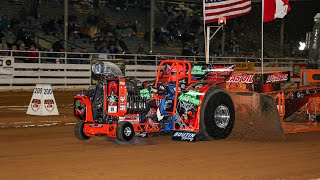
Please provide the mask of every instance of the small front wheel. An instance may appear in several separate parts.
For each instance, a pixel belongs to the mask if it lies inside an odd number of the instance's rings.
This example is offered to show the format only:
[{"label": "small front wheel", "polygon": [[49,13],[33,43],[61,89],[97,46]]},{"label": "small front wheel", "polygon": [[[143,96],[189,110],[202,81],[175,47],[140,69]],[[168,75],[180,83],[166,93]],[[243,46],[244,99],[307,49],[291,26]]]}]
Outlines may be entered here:
[{"label": "small front wheel", "polygon": [[118,123],[116,130],[116,134],[117,138],[121,141],[125,141],[123,142],[129,141],[133,138],[134,134],[134,129],[132,123],[131,123],[127,121],[120,121],[122,122]]},{"label": "small front wheel", "polygon": [[80,140],[88,140],[90,137],[86,135],[85,136],[84,129],[84,124],[85,122],[81,120],[78,120],[76,124],[74,130],[75,137]]}]

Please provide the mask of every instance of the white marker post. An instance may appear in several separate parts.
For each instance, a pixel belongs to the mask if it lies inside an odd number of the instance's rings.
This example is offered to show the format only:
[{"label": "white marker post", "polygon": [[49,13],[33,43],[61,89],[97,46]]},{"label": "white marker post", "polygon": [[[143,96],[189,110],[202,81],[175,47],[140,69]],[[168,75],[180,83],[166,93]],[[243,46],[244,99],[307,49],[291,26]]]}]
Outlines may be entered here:
[{"label": "white marker post", "polygon": [[58,109],[55,100],[51,86],[52,85],[44,84],[37,84],[33,92],[33,94],[26,114],[33,115],[44,116],[55,115],[59,115]]}]

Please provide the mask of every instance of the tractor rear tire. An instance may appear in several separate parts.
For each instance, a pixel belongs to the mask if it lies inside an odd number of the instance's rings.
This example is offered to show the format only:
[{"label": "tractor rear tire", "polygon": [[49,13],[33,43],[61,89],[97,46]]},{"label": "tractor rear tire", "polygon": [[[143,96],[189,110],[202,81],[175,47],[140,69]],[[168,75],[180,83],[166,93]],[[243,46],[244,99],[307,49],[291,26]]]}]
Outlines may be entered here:
[{"label": "tractor rear tire", "polygon": [[235,121],[235,111],[233,102],[229,94],[222,89],[215,87],[211,87],[206,94],[202,102],[200,114],[200,132],[198,136],[200,139],[204,140],[223,139],[227,137],[231,132],[233,128]]},{"label": "tractor rear tire", "polygon": [[133,137],[135,133],[134,130],[132,123],[131,123],[127,121],[122,121],[118,123],[116,130],[116,137],[121,141],[125,142],[130,141]]},{"label": "tractor rear tire", "polygon": [[81,120],[78,120],[76,124],[74,130],[75,137],[80,140],[88,140],[90,137],[86,135],[85,134],[83,130],[84,130],[84,126],[85,122]]}]

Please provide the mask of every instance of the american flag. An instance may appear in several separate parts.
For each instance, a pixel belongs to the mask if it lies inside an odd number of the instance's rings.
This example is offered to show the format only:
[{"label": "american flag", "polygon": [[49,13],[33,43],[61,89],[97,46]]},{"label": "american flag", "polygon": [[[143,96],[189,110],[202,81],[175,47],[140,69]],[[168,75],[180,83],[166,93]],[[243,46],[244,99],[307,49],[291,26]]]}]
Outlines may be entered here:
[{"label": "american flag", "polygon": [[209,23],[213,22],[218,21],[218,18],[222,17],[226,17],[226,19],[228,19],[243,15],[244,15],[250,12],[251,8],[251,1],[249,0],[204,0],[204,9],[205,7],[204,13],[205,23]]}]

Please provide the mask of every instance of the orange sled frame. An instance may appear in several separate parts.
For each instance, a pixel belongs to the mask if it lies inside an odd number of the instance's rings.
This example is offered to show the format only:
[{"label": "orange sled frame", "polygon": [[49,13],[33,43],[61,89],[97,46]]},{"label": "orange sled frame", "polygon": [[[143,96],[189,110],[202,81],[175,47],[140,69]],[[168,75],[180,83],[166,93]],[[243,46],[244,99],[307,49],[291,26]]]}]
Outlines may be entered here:
[{"label": "orange sled frame", "polygon": [[[300,81],[292,84],[286,88],[281,87],[282,83],[290,81],[290,71],[267,71],[263,73],[254,71],[255,72],[234,72],[233,76],[226,82],[226,90],[230,92],[255,92],[272,96],[275,100],[284,133],[286,134],[303,132],[320,131],[320,70],[316,69],[300,69]],[[303,112],[305,117],[298,120],[294,118]]]}]

